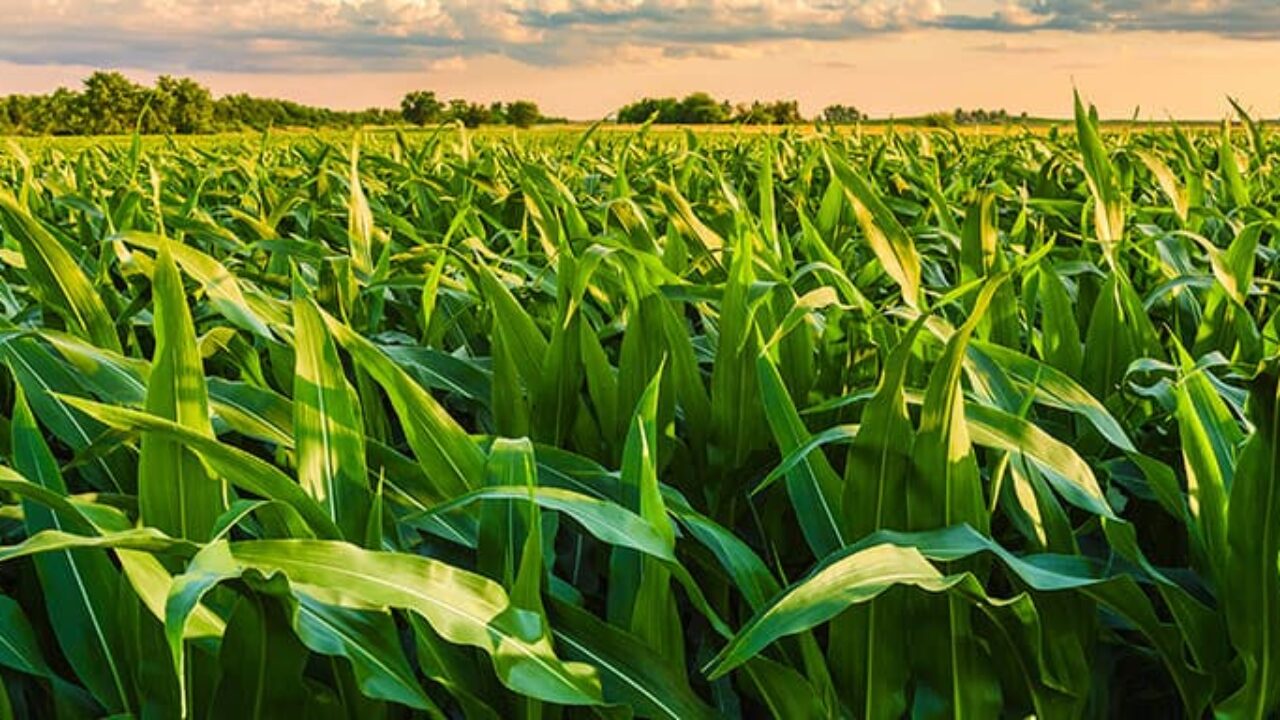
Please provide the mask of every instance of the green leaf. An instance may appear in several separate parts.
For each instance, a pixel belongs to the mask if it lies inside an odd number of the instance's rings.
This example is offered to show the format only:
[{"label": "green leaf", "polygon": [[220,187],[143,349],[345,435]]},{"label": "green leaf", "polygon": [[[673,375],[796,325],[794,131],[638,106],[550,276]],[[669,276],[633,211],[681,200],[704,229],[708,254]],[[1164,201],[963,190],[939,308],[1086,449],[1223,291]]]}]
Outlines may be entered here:
[{"label": "green leaf", "polygon": [[1136,150],[1135,154],[1154,176],[1160,188],[1169,200],[1181,222],[1185,224],[1188,220],[1190,203],[1189,193],[1182,185],[1170,167],[1155,153],[1144,150]]},{"label": "green leaf", "polygon": [[0,595],[0,665],[25,673],[46,678],[52,674],[43,656],[35,632],[19,604],[8,596]]},{"label": "green leaf", "polygon": [[[840,478],[821,452],[807,455],[797,467],[787,473],[787,490],[801,529],[815,557],[822,557],[846,544],[838,519],[840,498],[842,489]],[[777,368],[767,356],[762,354],[756,364],[762,404],[780,451],[785,454],[810,441],[810,434],[801,419],[782,380]]]},{"label": "green leaf", "polygon": [[373,272],[373,216],[366,196],[363,191],[359,166],[361,133],[357,132],[353,140],[350,156],[350,166],[348,178],[349,189],[348,212],[348,230],[349,252],[355,270],[366,277]]},{"label": "green leaf", "polygon": [[[923,325],[922,319],[911,326],[889,355],[874,396],[863,412],[862,421],[847,456],[841,514],[851,537],[859,538],[884,528],[905,526],[907,515],[907,488],[910,481],[914,429],[908,416],[903,387],[914,344]],[[884,637],[901,637],[906,631],[902,597],[888,597],[870,602],[866,608],[852,609],[833,621],[830,632],[829,656],[833,672],[845,689],[848,705],[860,709],[868,719],[900,717],[906,710],[907,654]]]},{"label": "green leaf", "polygon": [[466,433],[434,398],[374,345],[342,323],[320,311],[333,337],[350,353],[354,360],[382,386],[396,411],[409,444],[441,501],[450,499],[477,487],[483,482],[484,455]]},{"label": "green leaf", "polygon": [[43,301],[62,317],[71,331],[101,347],[119,352],[120,344],[111,317],[93,285],[67,249],[7,190],[0,190],[0,220],[8,231],[18,242],[35,290]]},{"label": "green leaf", "polygon": [[559,601],[553,601],[549,607],[556,640],[567,656],[590,664],[598,669],[604,688],[604,697],[607,702],[627,705],[650,717],[677,720],[710,719],[718,716],[690,687],[682,666],[673,666],[637,637],[615,626],[603,622],[584,610]]},{"label": "green leaf", "polygon": [[1181,377],[1174,390],[1176,402],[1175,415],[1178,425],[1190,510],[1193,519],[1192,536],[1207,561],[1206,574],[1220,583],[1226,580],[1216,575],[1224,571],[1227,560],[1228,498],[1237,465],[1237,452],[1246,436],[1209,379],[1207,369],[1197,368],[1180,345]]},{"label": "green leaf", "polygon": [[223,263],[194,247],[173,241],[163,236],[133,231],[129,231],[118,236],[124,243],[153,250],[158,254],[162,247],[167,249],[183,271],[201,285],[214,309],[236,326],[266,340],[273,340],[272,325],[282,326],[287,324],[286,306],[232,273]]},{"label": "green leaf", "polygon": [[[926,529],[963,523],[971,524],[981,532],[988,532],[991,520],[985,501],[980,472],[971,444],[960,383],[967,343],[1006,278],[1002,275],[986,281],[965,323],[952,335],[930,377],[922,405],[919,431],[912,449],[916,469],[908,478],[907,528]],[[948,597],[939,602],[922,603],[907,614],[914,654],[913,663],[939,693],[946,693],[946,705],[955,715],[980,717],[999,706],[1000,688],[978,648],[972,626],[971,609],[957,597]]]},{"label": "green leaf", "polygon": [[1075,123],[1087,183],[1094,202],[1095,218],[1095,231],[1099,242],[1103,245],[1104,253],[1114,268],[1114,248],[1124,238],[1125,210],[1123,192],[1099,130],[1096,113],[1092,107],[1086,112],[1078,92],[1074,96]]},{"label": "green leaf", "polygon": [[[337,538],[342,535],[322,507],[295,482],[274,466],[245,451],[184,427],[173,422],[150,414],[105,405],[77,398],[59,396],[63,401],[102,422],[121,430],[151,432],[168,438],[195,453],[219,476],[242,490],[267,499],[280,501],[294,508],[318,536],[326,538]],[[215,515],[211,527],[218,521]]]},{"label": "green leaf", "polygon": [[787,665],[758,655],[743,665],[744,674],[750,680],[761,699],[761,703],[776,718],[809,718],[813,720],[832,717],[834,711],[822,703],[821,696],[801,674]]},{"label": "green leaf", "polygon": [[[149,414],[173,422],[195,434],[213,438],[203,368],[180,276],[166,247],[162,244],[156,266],[153,285],[156,346],[147,387],[146,409]],[[215,522],[227,505],[227,489],[222,482],[209,476],[199,458],[181,442],[165,435],[144,431],[141,438],[138,477],[139,510],[142,521],[175,537],[202,541],[208,538]]]},{"label": "green leaf", "polygon": [[1256,429],[1240,451],[1230,489],[1227,511],[1226,548],[1222,596],[1232,641],[1240,655],[1244,669],[1244,684],[1221,706],[1225,716],[1260,719],[1270,716],[1280,705],[1280,611],[1280,431],[1280,399],[1277,368],[1269,364],[1255,377],[1250,395],[1251,413]]},{"label": "green leaf", "polygon": [[1078,377],[1083,359],[1079,327],[1075,318],[1075,308],[1059,275],[1045,262],[1038,271],[1042,325],[1042,359],[1070,377]]},{"label": "green leaf", "polygon": [[[759,398],[759,389],[753,366],[760,352],[758,335],[755,331],[750,297],[754,279],[752,242],[741,242],[734,248],[723,298],[720,306],[719,335],[710,382],[710,412],[712,440],[725,455],[725,463],[732,468],[741,467],[758,442],[767,439],[768,428]],[[619,383],[636,382],[638,378],[627,379],[620,368]]]},{"label": "green leaf", "polygon": [[922,406],[919,432],[912,449],[917,469],[909,485],[908,523],[913,527],[922,529],[969,522],[982,531],[989,525],[978,468],[971,447],[960,383],[966,349],[970,337],[1005,277],[998,276],[985,284],[965,324],[952,335],[938,364],[931,373]]},{"label": "green leaf", "polygon": [[895,585],[912,585],[933,592],[944,592],[960,580],[946,578],[916,548],[882,544],[848,554],[838,561],[827,563],[757,613],[708,666],[707,671],[711,680],[721,676],[754,656],[778,638],[812,628],[830,619],[850,605],[868,601]]},{"label": "green leaf", "polygon": [[82,535],[55,530],[44,530],[17,544],[0,546],[0,562],[68,550],[88,548],[128,549],[160,554],[169,554],[178,557],[189,557],[195,554],[198,547],[187,541],[171,538],[152,528],[137,528],[92,536]]},{"label": "green leaf", "polygon": [[885,271],[900,287],[903,300],[909,307],[920,308],[923,300],[921,293],[921,258],[912,240],[871,183],[861,174],[854,170],[833,147],[824,153],[836,179],[841,183],[866,240]]},{"label": "green leaf", "polygon": [[1248,188],[1238,163],[1234,146],[1231,139],[1230,123],[1223,121],[1218,149],[1219,173],[1224,183],[1230,205],[1239,208],[1247,207],[1251,204]]},{"label": "green leaf", "polygon": [[1209,688],[1207,679],[1186,667],[1179,635],[1160,622],[1144,593],[1128,575],[1105,575],[1080,558],[1048,555],[1019,558],[966,525],[939,530],[916,533],[883,531],[870,535],[832,556],[754,616],[706,668],[710,678],[718,678],[754,656],[775,640],[822,624],[850,606],[872,600],[894,586],[912,587],[930,593],[946,593],[953,599],[986,607],[1006,604],[1023,596],[1006,599],[989,596],[971,572],[944,575],[932,562],[954,562],[982,553],[993,555],[1019,581],[1037,592],[1078,591],[1101,602],[1127,621],[1153,645],[1169,671],[1191,715],[1204,706]]},{"label": "green leaf", "polygon": [[[135,701],[129,667],[121,653],[121,638],[114,633],[114,617],[119,610],[116,596],[117,572],[102,551],[62,549],[35,557],[35,566],[45,598],[49,620],[59,645],[76,675],[105,708],[113,712],[130,712]],[[36,484],[58,495],[65,495],[66,489],[55,459],[43,439],[19,386],[12,424],[15,469]],[[89,533],[92,528],[36,503],[24,501],[25,526],[32,545],[43,531]]]},{"label": "green leaf", "polygon": [[279,610],[256,595],[249,594],[241,598],[232,611],[219,652],[221,677],[210,709],[215,716],[262,720],[294,714],[308,692],[303,682],[303,672],[308,656],[306,649],[289,630],[289,626]]},{"label": "green leaf", "polygon": [[1114,446],[1125,452],[1136,453],[1137,449],[1120,424],[1101,402],[1070,377],[1053,366],[1038,361],[1014,350],[975,340],[969,350],[970,355],[978,353],[997,363],[1007,373],[1023,384],[1032,387],[1037,402],[1077,414],[1087,421]]},{"label": "green leaf", "polygon": [[552,653],[547,635],[536,615],[508,611],[509,598],[500,586],[490,580],[430,558],[399,553],[366,551],[342,542],[302,540],[267,540],[232,543],[216,542],[205,547],[176,581],[167,606],[166,628],[176,662],[181,663],[181,633],[196,602],[218,582],[240,576],[251,570],[266,575],[282,573],[302,591],[321,602],[359,609],[403,608],[419,614],[448,642],[478,647],[490,655],[499,678],[511,689],[538,699],[565,704],[595,704],[599,702],[599,681],[588,667],[561,661]]},{"label": "green leaf", "polygon": [[1113,519],[1117,519],[1087,462],[1070,446],[1058,440],[1027,420],[995,408],[975,403],[966,403],[965,415],[973,440],[976,444],[1019,453],[1030,459],[1042,470],[1056,490],[1070,503],[1091,513]]},{"label": "green leaf", "polygon": [[[634,558],[627,550],[614,550],[612,567],[635,573],[633,598],[622,594],[630,584],[621,583],[610,591],[610,601],[632,604],[624,616],[628,618],[631,632],[647,643],[669,662],[683,663],[684,646],[679,617],[669,583],[670,570],[665,564],[651,557]],[[657,404],[664,369],[660,365],[637,404],[630,423],[623,451],[621,482],[624,495],[642,517],[659,536],[669,552],[673,552],[675,541],[674,527],[667,515],[657,478],[658,449]]]},{"label": "green leaf", "polygon": [[[15,382],[22,385],[35,415],[52,436],[76,452],[86,451],[106,428],[101,424],[68,406],[56,397],[55,393],[88,394],[81,374],[75,373],[34,337],[15,337],[0,345],[0,351],[13,374]],[[82,479],[97,489],[132,493],[137,483],[133,470],[109,456],[95,456],[79,469]]]},{"label": "green leaf", "polygon": [[676,562],[671,545],[641,516],[617,504],[565,489],[546,487],[529,488],[512,486],[490,486],[471,492],[422,512],[401,518],[399,522],[413,526],[423,526],[427,519],[458,510],[477,502],[518,501],[530,501],[542,508],[563,513],[573,519],[598,540],[615,546],[628,548],[670,562]]},{"label": "green leaf", "polygon": [[362,692],[367,697],[394,702],[419,710],[427,711],[434,718],[444,718],[443,713],[422,689],[401,647],[397,629],[389,613],[331,606],[316,601],[303,592],[297,592],[295,609],[292,614],[292,625],[302,643],[311,651],[325,655],[345,657],[350,663]]},{"label": "green leaf", "polygon": [[347,381],[333,341],[317,309],[301,287],[295,283],[294,316],[294,344],[296,361],[293,388],[293,430],[296,436],[298,482],[324,509],[348,540],[362,540],[366,532],[370,506],[365,455],[364,431],[355,390]]}]

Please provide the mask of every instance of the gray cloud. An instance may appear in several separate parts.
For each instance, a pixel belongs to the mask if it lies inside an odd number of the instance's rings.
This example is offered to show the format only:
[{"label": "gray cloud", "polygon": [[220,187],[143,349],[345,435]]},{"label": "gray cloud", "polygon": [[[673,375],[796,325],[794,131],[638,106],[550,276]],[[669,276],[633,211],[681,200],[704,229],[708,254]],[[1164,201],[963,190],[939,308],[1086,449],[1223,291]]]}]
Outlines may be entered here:
[{"label": "gray cloud", "polygon": [[1275,0],[1014,0],[989,15],[950,15],[942,18],[935,24],[952,29],[1021,32],[1033,30],[1057,30],[1079,32],[1111,32],[1144,31],[1180,33],[1192,32],[1244,39],[1280,39],[1280,3]]},{"label": "gray cloud", "polygon": [[[1238,38],[1280,39],[1280,3],[1275,0],[994,0],[980,12],[947,13],[947,6],[962,0],[551,0],[293,0],[284,3],[255,0],[0,0],[7,18],[0,25],[0,60],[26,64],[77,64],[113,67],[140,67],[159,71],[316,72],[410,70],[449,58],[501,55],[534,65],[580,64],[629,55],[619,49],[650,51],[653,57],[735,57],[734,49],[784,40],[835,41],[926,28],[1017,33],[1053,30],[1076,32],[1203,32]],[[978,47],[993,52],[1018,50],[998,44]]]}]

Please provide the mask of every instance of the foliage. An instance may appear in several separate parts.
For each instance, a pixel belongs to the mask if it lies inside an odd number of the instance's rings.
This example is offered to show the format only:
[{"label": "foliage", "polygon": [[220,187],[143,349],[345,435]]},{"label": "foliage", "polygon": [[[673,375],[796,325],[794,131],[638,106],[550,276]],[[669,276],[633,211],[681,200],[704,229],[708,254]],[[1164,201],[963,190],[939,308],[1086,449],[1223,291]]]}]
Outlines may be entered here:
[{"label": "foliage", "polygon": [[717,100],[705,92],[695,92],[682,99],[670,98],[644,98],[620,108],[616,114],[617,122],[627,124],[642,124],[651,120],[657,124],[686,124],[695,125],[731,122],[749,125],[783,125],[803,123],[804,119],[800,114],[798,102],[793,100],[758,101],[731,106],[728,101]]},{"label": "foliage", "polygon": [[396,117],[391,111],[374,109],[358,112],[344,112],[311,107],[285,100],[258,98],[244,94],[228,95],[214,100],[209,90],[192,79],[160,76],[151,88],[134,82],[118,72],[97,71],[86,78],[79,93],[62,87],[47,95],[13,95],[0,97],[0,133],[26,135],[115,135],[132,133],[136,128],[147,134],[199,134],[222,130],[261,129],[272,126],[311,127],[345,127],[388,123]]},{"label": "foliage", "polygon": [[1166,130],[1103,134],[1092,111],[1078,103],[1076,134],[966,135],[924,131],[705,134],[672,132],[331,134],[95,143],[13,142],[0,159],[0,709],[17,717],[559,717],[1185,717],[1270,718],[1280,703],[1280,309],[1276,301],[1276,136],[1245,118],[1249,133]]},{"label": "foliage", "polygon": [[697,92],[680,99],[672,98],[646,98],[627,105],[617,111],[616,118],[619,123],[630,124],[641,124],[651,120],[657,124],[685,124],[694,125],[724,123],[751,125],[791,125],[804,123],[796,100],[756,101],[731,105],[728,101],[718,100],[706,93]]},{"label": "foliage", "polygon": [[431,91],[412,91],[403,98],[399,111],[377,108],[355,111],[341,111],[309,106],[292,101],[233,94],[214,99],[209,89],[190,78],[158,77],[151,88],[134,82],[119,72],[98,71],[90,75],[79,92],[61,88],[47,95],[14,95],[0,97],[0,134],[31,135],[125,135],[137,129],[146,134],[194,134],[274,127],[315,128],[342,128],[395,125],[402,121],[419,126],[455,120],[472,127],[490,123],[508,123],[521,127],[554,120],[543,117],[534,103],[522,100],[488,105],[455,100],[446,105]]},{"label": "foliage", "polygon": [[318,128],[333,127],[357,127],[365,125],[384,125],[396,123],[399,114],[389,109],[371,108],[361,111],[340,111],[309,106],[292,101],[268,98],[260,98],[241,93],[220,97],[214,103],[213,114],[214,120],[213,127],[217,130],[261,130],[271,127]]},{"label": "foliage", "polygon": [[526,100],[519,100],[508,103],[494,102],[487,106],[461,99],[453,99],[445,103],[438,101],[434,92],[424,91],[416,91],[406,94],[401,103],[401,114],[404,120],[419,126],[441,122],[458,122],[471,129],[486,124],[508,124],[525,129],[539,123],[554,122],[552,118],[543,117],[536,103]]},{"label": "foliage", "polygon": [[542,116],[536,103],[526,100],[519,100],[507,104],[504,109],[505,121],[513,126],[524,128],[530,127],[541,120]]},{"label": "foliage", "polygon": [[444,108],[444,103],[437,99],[436,94],[431,91],[411,91],[404,96],[400,104],[402,118],[409,123],[421,126],[438,122],[441,118]]},{"label": "foliage", "polygon": [[826,122],[832,124],[853,124],[869,118],[855,107],[841,104],[835,104],[825,107],[821,115],[821,119]]},{"label": "foliage", "polygon": [[739,105],[734,109],[733,122],[749,125],[758,125],[769,124],[780,125],[797,124],[803,122],[797,101],[786,101],[762,102],[756,100],[749,105]]},{"label": "foliage", "polygon": [[[955,124],[1002,124],[1010,121],[1011,116],[1004,108],[992,110],[979,109],[969,110],[957,108],[952,112]],[[1027,115],[1024,111],[1019,117],[1026,119]]]},{"label": "foliage", "polygon": [[650,121],[660,124],[711,124],[724,122],[731,117],[732,109],[727,101],[717,100],[705,92],[695,92],[681,99],[671,98],[645,98],[620,108],[616,114],[618,122],[623,123],[638,124]]}]

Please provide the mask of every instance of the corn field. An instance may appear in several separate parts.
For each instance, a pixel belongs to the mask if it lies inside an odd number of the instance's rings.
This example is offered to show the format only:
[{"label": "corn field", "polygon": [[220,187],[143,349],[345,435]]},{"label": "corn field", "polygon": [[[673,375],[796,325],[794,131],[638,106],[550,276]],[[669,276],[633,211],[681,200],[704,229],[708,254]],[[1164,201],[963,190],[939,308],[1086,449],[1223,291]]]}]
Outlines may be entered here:
[{"label": "corn field", "polygon": [[1244,115],[1214,131],[1165,127],[1107,132],[1077,98],[1074,130],[961,135],[946,131],[712,133],[660,131],[359,133],[94,143],[28,142],[0,152],[0,718],[834,718],[1274,717],[1280,704],[1280,334],[1280,140]]}]

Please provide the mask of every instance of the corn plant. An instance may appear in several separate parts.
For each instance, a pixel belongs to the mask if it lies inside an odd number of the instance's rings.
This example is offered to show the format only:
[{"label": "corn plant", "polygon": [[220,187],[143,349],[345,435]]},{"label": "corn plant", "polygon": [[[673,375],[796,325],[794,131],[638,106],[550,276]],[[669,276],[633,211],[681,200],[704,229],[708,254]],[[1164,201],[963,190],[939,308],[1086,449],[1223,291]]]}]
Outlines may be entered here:
[{"label": "corn plant", "polygon": [[1134,713],[1264,719],[1280,710],[1280,326],[1275,289],[1279,196],[1273,135],[1243,112],[1214,133],[1169,126],[1114,134],[1077,98],[1074,130],[962,136],[948,131],[691,133],[650,130],[499,134],[453,130],[98,142],[29,141],[0,155],[0,717],[180,717],[683,718],[1108,717]]}]

